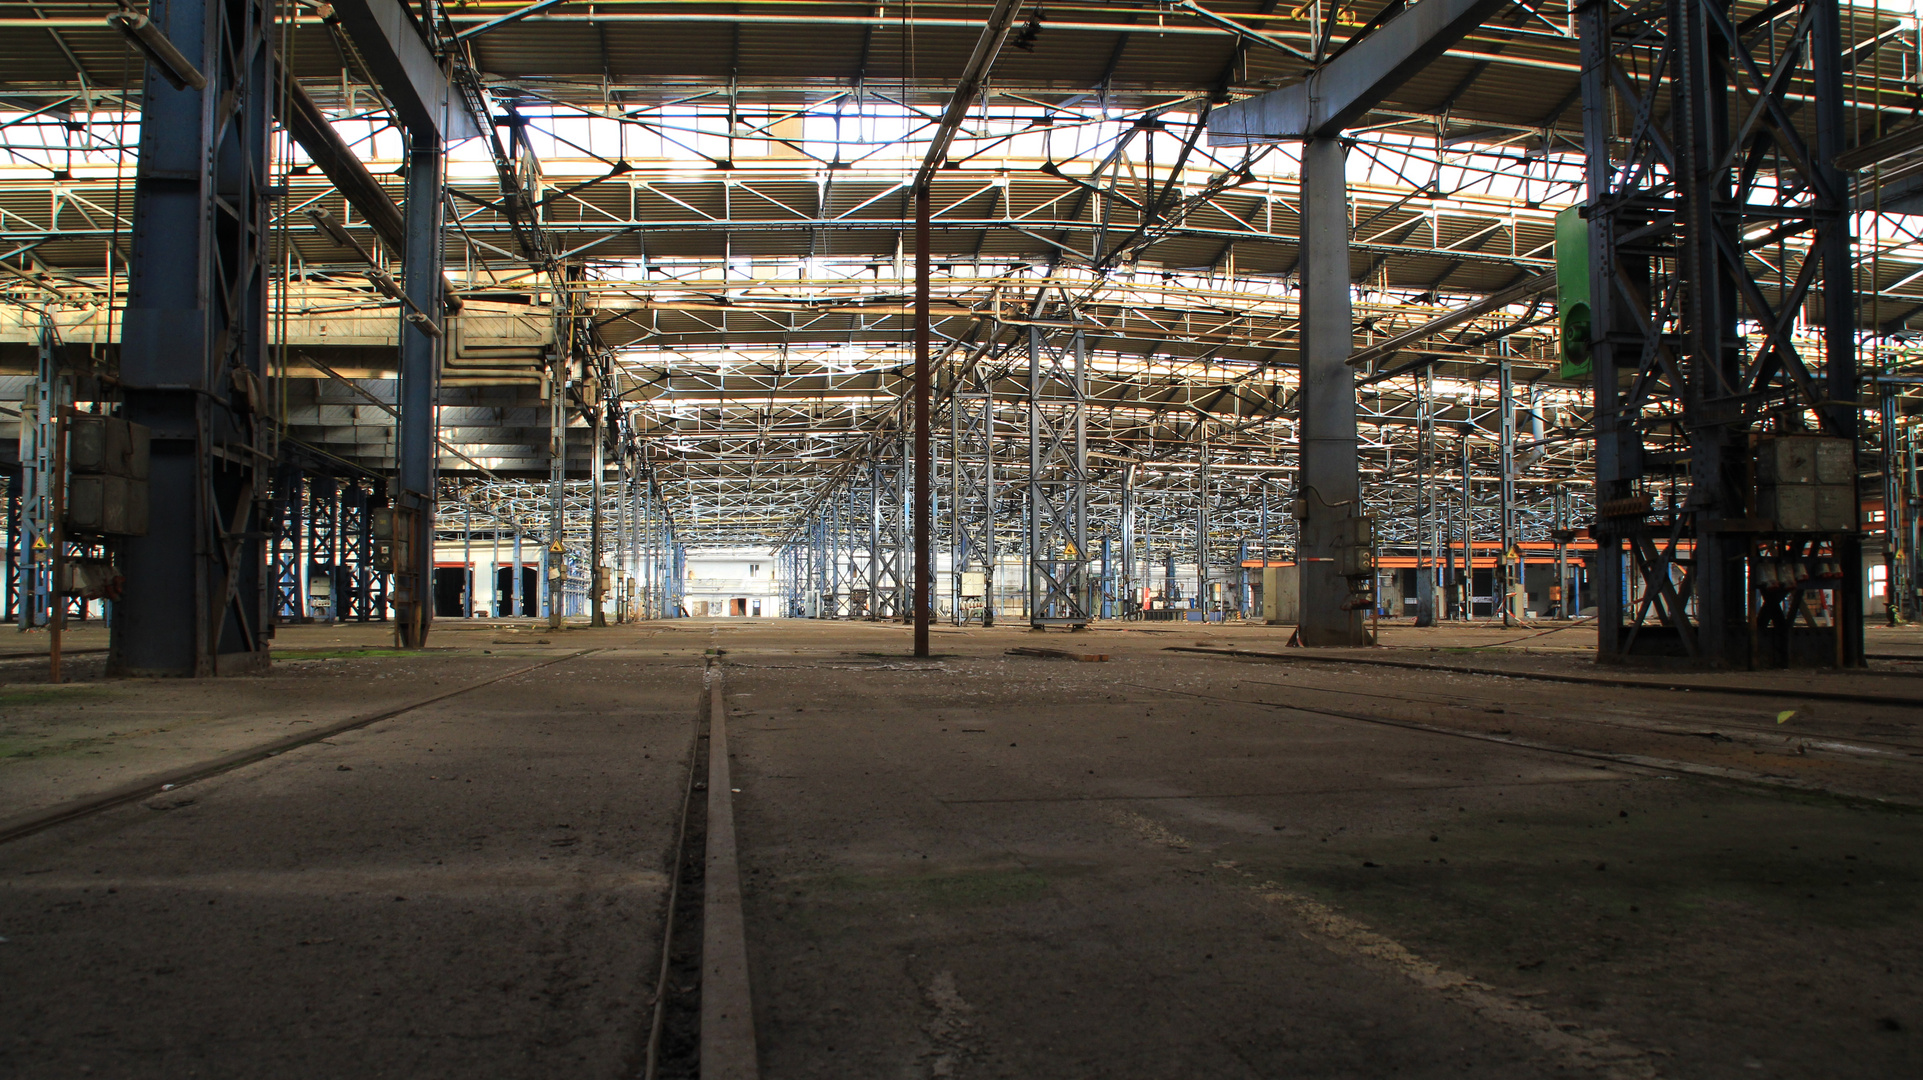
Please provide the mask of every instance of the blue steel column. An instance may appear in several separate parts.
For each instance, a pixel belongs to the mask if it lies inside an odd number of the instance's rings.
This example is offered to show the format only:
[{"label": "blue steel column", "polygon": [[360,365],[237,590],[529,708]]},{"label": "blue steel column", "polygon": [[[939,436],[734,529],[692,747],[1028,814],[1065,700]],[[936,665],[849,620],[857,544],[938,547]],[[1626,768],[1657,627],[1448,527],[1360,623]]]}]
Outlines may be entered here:
[{"label": "blue steel column", "polygon": [[[1831,404],[1822,417],[1827,431],[1850,440],[1861,450],[1857,343],[1858,301],[1855,284],[1855,244],[1848,212],[1848,176],[1835,164],[1849,137],[1844,115],[1844,68],[1857,54],[1845,43],[1835,0],[1815,0],[1810,6],[1816,149],[1812,164],[1828,212],[1813,242],[1820,264],[1824,341],[1825,393]],[[1838,663],[1844,666],[1865,666],[1862,542],[1858,531],[1853,530],[1834,539],[1843,584],[1836,590],[1837,616],[1843,633]]]},{"label": "blue steel column", "polygon": [[272,18],[265,0],[167,0],[153,5],[149,17],[206,78],[205,89],[176,89],[151,65],[143,82],[141,129],[121,366],[125,416],[151,429],[149,530],[121,545],[125,593],[115,605],[108,668],[113,674],[201,676],[258,669],[266,664],[270,601],[266,564],[268,486],[259,409],[266,405],[261,380],[266,341],[267,159],[270,110],[267,30]]},{"label": "blue steel column", "polygon": [[397,505],[415,510],[414,588],[395,604],[401,646],[419,649],[425,642],[433,617],[433,547],[441,338],[431,335],[421,322],[407,317],[413,311],[438,321],[442,318],[443,263],[442,216],[444,156],[439,142],[417,134],[411,139],[406,178],[404,284],[409,303],[401,310]]}]

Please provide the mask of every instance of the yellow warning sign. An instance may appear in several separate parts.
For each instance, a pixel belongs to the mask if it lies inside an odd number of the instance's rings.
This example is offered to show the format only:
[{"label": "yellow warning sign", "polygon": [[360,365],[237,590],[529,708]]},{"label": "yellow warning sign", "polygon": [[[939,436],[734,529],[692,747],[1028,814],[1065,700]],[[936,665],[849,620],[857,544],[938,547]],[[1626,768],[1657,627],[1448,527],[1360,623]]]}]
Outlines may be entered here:
[{"label": "yellow warning sign", "polygon": [[40,551],[49,550],[51,546],[43,537],[36,537],[32,545],[33,550]]},{"label": "yellow warning sign", "polygon": [[550,544],[549,548],[550,552],[557,554],[565,553],[565,546],[561,541],[557,540]]}]

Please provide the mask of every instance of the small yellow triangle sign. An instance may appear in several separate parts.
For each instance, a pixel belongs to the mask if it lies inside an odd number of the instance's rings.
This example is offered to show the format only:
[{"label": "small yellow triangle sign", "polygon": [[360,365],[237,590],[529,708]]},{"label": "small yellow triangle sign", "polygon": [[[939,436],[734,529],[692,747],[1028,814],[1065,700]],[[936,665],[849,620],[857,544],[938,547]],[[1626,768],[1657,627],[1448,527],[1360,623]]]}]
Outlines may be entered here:
[{"label": "small yellow triangle sign", "polygon": [[51,546],[43,537],[36,537],[32,545],[34,550],[39,551],[49,550]]}]

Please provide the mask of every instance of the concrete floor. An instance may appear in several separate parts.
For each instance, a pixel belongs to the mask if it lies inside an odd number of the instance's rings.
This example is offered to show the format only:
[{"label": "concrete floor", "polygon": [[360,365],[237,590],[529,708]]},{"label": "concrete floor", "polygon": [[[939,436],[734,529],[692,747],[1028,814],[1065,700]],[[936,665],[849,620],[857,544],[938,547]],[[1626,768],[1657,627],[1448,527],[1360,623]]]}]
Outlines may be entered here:
[{"label": "concrete floor", "polygon": [[[98,653],[70,658],[71,685],[47,686],[38,658],[0,659],[0,819],[9,819],[299,731],[499,680],[237,770],[0,846],[0,1076],[633,1077],[651,1008],[672,841],[709,658],[725,677],[760,1056],[765,1077],[1320,1077],[1324,1076],[1915,1077],[1923,1069],[1923,632],[1873,628],[1871,672],[1675,676],[1596,669],[1580,627],[1385,627],[1385,648],[1299,658],[1280,627],[1153,624],[1079,634],[940,628],[934,660],[914,661],[900,626],[717,619],[550,633],[524,623],[442,624],[425,653],[393,653],[379,627],[286,627],[270,675],[220,681],[102,682]],[[1109,655],[1105,663],[1008,655],[1023,646]],[[1648,681],[1610,686],[1468,672]]]}]

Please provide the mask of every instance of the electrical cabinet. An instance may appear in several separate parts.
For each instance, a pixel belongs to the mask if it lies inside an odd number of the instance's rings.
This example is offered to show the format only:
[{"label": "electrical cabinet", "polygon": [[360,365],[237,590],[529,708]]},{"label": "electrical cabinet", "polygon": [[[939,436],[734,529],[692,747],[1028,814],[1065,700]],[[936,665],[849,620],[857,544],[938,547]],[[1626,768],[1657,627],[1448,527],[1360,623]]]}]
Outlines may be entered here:
[{"label": "electrical cabinet", "polygon": [[113,416],[83,413],[74,415],[67,422],[67,467],[70,473],[65,501],[65,524],[71,532],[112,536],[145,536],[149,518],[148,474],[150,455],[150,428]]},{"label": "electrical cabinet", "polygon": [[1856,532],[1859,526],[1854,449],[1850,440],[1817,435],[1778,435],[1758,441],[1755,461],[1756,515],[1773,523],[1774,531],[1788,533]]}]

